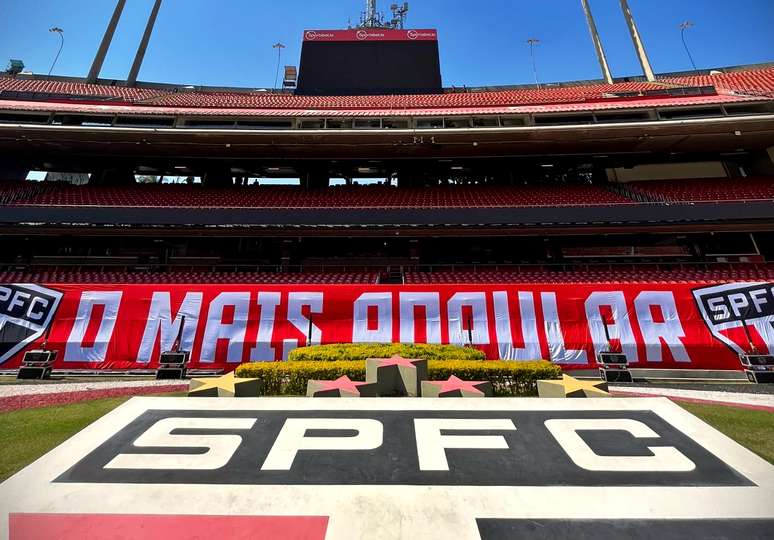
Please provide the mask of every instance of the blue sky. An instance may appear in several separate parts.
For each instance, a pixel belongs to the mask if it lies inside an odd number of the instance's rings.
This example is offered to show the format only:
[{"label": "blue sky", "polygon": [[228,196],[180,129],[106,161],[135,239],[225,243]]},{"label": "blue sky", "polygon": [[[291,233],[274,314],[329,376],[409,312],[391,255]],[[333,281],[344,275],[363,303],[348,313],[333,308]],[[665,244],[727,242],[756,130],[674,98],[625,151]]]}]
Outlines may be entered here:
[{"label": "blue sky", "polygon": [[[175,83],[255,87],[273,86],[277,53],[270,46],[280,40],[286,45],[282,64],[298,64],[303,29],[345,27],[349,17],[355,21],[365,2],[360,0],[165,0],[158,21],[139,80]],[[579,0],[412,0],[408,26],[416,28],[439,28],[444,85],[448,86],[533,83],[527,39],[533,36],[542,40],[536,51],[540,80],[546,82],[600,78],[599,71]],[[699,68],[774,61],[774,0],[630,0],[656,72],[690,69],[690,65],[681,44],[678,24],[688,18],[696,24],[687,37]],[[115,4],[114,0],[0,0],[0,64],[19,57],[34,73],[47,73],[60,43],[57,36],[47,31],[52,25],[65,28],[65,47],[54,74],[85,77]],[[618,0],[592,0],[592,5],[615,77],[640,73]],[[125,79],[154,0],[129,0],[101,76]],[[379,0],[380,9],[387,10],[391,0]]]}]

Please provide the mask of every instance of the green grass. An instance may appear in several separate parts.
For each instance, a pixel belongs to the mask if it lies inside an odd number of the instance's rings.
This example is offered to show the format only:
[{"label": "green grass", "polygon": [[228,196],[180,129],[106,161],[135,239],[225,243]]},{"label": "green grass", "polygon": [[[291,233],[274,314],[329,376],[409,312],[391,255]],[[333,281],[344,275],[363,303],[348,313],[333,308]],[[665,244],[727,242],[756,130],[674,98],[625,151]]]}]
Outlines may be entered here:
[{"label": "green grass", "polygon": [[[60,406],[21,410],[0,414],[0,455],[4,457],[0,462],[0,481],[4,480],[66,440],[84,428],[129,399],[128,397],[108,398]],[[181,394],[164,394],[165,396],[185,395]]]},{"label": "green grass", "polygon": [[[0,482],[9,477],[105,414],[130,398],[120,397],[90,401],[63,406],[23,410],[0,414],[0,457]],[[774,413],[711,405],[680,403],[682,407],[770,462],[774,464]],[[166,394],[166,396],[183,396],[183,393]]]},{"label": "green grass", "polygon": [[687,403],[678,403],[684,408],[698,417],[768,461],[774,465],[774,413],[766,411],[751,410],[724,406]]}]

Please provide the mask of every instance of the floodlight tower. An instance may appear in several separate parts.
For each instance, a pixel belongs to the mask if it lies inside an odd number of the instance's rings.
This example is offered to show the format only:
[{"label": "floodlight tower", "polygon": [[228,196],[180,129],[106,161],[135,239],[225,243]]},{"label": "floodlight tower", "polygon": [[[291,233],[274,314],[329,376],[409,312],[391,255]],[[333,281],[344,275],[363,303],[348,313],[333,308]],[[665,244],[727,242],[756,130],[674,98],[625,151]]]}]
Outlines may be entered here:
[{"label": "floodlight tower", "polygon": [[583,9],[586,16],[589,28],[604,79],[607,84],[613,84],[613,79],[606,56],[601,39],[598,32],[594,18],[589,5],[589,0],[581,0]]},{"label": "floodlight tower", "polygon": [[696,72],[697,68],[690,50],[686,41],[685,34],[687,30],[695,26],[693,22],[689,21],[685,21],[679,25],[681,32],[681,38],[686,52],[688,56],[693,69]]},{"label": "floodlight tower", "polygon": [[526,41],[530,47],[530,53],[535,82],[536,87],[539,91],[540,85],[537,68],[534,52],[534,47],[540,43],[540,40],[536,38],[531,38]]},{"label": "floodlight tower", "polygon": [[60,45],[57,53],[49,71],[48,74],[50,76],[59,58],[63,48],[64,44],[64,29],[57,27],[53,27],[49,29],[49,32],[58,34],[60,38]]},{"label": "floodlight tower", "polygon": [[144,33],[136,54],[134,61],[127,79],[126,86],[131,87],[136,85],[137,78],[144,59],[145,55],[156,21],[161,6],[162,0],[155,0],[155,2],[148,20],[146,26]]},{"label": "floodlight tower", "polygon": [[117,4],[107,28],[86,80],[87,83],[95,83],[99,75],[114,34],[123,10],[125,6],[126,0],[118,0]]},{"label": "floodlight tower", "polygon": [[619,0],[627,23],[629,28],[633,43],[646,78],[650,82],[655,82],[656,79],[649,60],[643,43],[638,30],[630,6],[629,8],[628,0]]}]

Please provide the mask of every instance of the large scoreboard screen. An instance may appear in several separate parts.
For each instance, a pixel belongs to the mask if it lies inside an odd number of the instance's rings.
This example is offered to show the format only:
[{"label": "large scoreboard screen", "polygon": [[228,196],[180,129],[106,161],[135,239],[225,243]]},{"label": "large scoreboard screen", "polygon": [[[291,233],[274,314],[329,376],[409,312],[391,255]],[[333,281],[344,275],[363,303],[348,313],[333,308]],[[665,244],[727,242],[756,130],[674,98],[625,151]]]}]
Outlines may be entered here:
[{"label": "large scoreboard screen", "polygon": [[436,93],[442,90],[437,30],[399,30],[370,28],[332,31],[328,30],[307,30],[304,35],[298,84],[296,93],[302,95],[365,95],[410,93]]}]

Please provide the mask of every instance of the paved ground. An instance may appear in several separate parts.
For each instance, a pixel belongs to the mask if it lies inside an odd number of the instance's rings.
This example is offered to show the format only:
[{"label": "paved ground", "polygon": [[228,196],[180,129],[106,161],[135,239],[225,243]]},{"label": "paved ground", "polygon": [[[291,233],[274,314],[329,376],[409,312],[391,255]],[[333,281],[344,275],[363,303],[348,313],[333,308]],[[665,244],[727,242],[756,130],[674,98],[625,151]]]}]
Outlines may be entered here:
[{"label": "paved ground", "polygon": [[731,405],[750,409],[763,410],[774,412],[774,395],[766,393],[749,393],[709,390],[697,390],[682,388],[675,388],[648,387],[632,385],[622,386],[615,385],[608,388],[614,395],[630,397],[641,396],[664,396],[676,401],[681,401],[699,403],[711,403]]},{"label": "paved ground", "polygon": [[[185,391],[188,387],[188,381],[158,381],[149,377],[101,377],[97,378],[83,377],[62,377],[44,381],[21,381],[15,385],[15,379],[5,379],[0,386],[0,411],[4,411],[64,404],[98,398]],[[611,386],[611,391],[618,396],[664,396],[677,401],[726,404],[747,408],[774,411],[774,385],[757,385],[744,382],[677,382],[644,381],[631,384],[616,384]]]},{"label": "paved ground", "polygon": [[[454,538],[461,540],[617,538],[769,538],[774,526],[774,467],[667,399],[397,399],[236,399],[140,398],[123,404],[0,485],[0,537],[77,539],[94,538],[165,540],[184,537],[225,538],[373,539],[378,540]],[[189,437],[190,444],[210,447],[206,453],[190,453],[180,438]],[[200,435],[175,433],[193,429]],[[230,435],[206,432],[225,429]]]},{"label": "paved ground", "polygon": [[614,384],[623,387],[664,388],[721,392],[756,394],[765,394],[774,395],[774,384],[752,384],[745,381],[735,382],[722,381],[718,382],[710,381],[706,382],[698,381],[666,381],[653,380],[649,381],[639,381],[632,384]]}]

